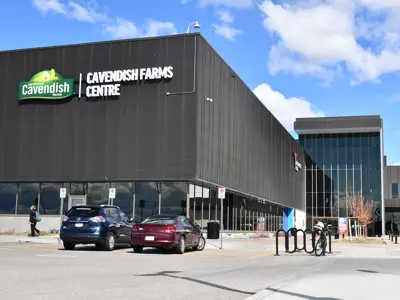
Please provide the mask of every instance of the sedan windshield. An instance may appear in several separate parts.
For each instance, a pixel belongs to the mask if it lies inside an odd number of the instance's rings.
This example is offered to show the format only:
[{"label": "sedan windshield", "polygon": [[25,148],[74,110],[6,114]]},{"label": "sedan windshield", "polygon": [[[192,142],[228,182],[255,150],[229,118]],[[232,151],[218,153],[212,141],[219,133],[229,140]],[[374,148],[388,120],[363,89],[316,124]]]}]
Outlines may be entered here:
[{"label": "sedan windshield", "polygon": [[149,217],[142,222],[144,224],[160,224],[171,225],[175,224],[176,217],[171,217],[165,216],[167,217],[161,216],[163,217]]}]

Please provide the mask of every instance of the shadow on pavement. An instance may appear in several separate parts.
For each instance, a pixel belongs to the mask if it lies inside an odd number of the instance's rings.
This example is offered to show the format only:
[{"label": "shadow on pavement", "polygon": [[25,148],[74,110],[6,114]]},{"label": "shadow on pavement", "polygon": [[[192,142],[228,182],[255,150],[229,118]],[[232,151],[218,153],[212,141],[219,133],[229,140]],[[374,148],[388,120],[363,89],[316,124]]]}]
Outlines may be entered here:
[{"label": "shadow on pavement", "polygon": [[274,292],[300,298],[312,300],[344,300],[339,298],[325,297],[316,297],[298,293],[290,292],[272,288],[268,288],[265,290],[269,290]]},{"label": "shadow on pavement", "polygon": [[256,293],[234,289],[224,286],[193,278],[181,276],[175,276],[171,274],[174,274],[181,273],[181,271],[163,271],[158,273],[150,274],[143,274],[133,275],[135,276],[144,277],[163,276],[190,281],[208,286],[228,291],[240,293],[249,295],[253,295]]},{"label": "shadow on pavement", "polygon": [[360,270],[362,269],[356,271],[360,272],[374,274],[380,274],[395,275],[400,275],[399,273],[384,272],[380,272],[371,270]]}]

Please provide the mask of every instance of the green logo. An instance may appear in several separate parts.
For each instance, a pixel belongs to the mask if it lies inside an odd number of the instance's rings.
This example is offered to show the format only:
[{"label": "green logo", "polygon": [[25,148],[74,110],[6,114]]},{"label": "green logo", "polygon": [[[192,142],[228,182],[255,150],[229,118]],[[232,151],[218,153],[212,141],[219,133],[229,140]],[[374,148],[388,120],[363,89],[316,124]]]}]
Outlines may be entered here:
[{"label": "green logo", "polygon": [[58,73],[53,69],[49,70],[44,70],[36,74],[32,77],[30,81],[20,82],[19,87],[19,100],[34,99],[61,99],[69,97],[74,94],[74,79],[72,78],[65,79]]}]

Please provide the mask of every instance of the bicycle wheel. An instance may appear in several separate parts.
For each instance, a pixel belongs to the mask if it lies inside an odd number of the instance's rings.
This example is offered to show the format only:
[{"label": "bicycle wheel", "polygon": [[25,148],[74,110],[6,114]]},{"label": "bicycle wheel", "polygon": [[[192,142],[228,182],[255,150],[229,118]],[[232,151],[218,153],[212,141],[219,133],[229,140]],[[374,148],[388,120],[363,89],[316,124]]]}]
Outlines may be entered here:
[{"label": "bicycle wheel", "polygon": [[315,244],[315,255],[319,257],[320,256],[322,255],[323,251],[323,239],[321,238],[317,240]]}]

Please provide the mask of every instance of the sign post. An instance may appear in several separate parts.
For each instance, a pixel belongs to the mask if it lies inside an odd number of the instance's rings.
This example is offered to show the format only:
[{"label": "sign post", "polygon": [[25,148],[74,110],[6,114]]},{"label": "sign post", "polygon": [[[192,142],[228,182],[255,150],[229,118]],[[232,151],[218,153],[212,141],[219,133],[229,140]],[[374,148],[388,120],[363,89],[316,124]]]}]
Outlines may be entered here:
[{"label": "sign post", "polygon": [[116,194],[116,188],[110,188],[109,190],[109,194],[110,204],[113,205],[113,202],[115,198]]},{"label": "sign post", "polygon": [[223,236],[222,232],[223,228],[223,199],[225,199],[225,198],[226,189],[222,187],[219,188],[218,189],[218,199],[221,199],[221,207],[220,212],[221,210],[220,222],[220,226],[221,244],[220,248],[221,250],[223,246],[222,239],[223,241]]},{"label": "sign post", "polygon": [[61,232],[61,228],[63,220],[63,212],[64,208],[63,205],[64,207],[63,203],[64,205],[64,200],[66,197],[66,188],[60,188],[60,220],[61,224],[60,226],[60,230]]}]

